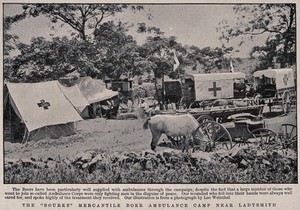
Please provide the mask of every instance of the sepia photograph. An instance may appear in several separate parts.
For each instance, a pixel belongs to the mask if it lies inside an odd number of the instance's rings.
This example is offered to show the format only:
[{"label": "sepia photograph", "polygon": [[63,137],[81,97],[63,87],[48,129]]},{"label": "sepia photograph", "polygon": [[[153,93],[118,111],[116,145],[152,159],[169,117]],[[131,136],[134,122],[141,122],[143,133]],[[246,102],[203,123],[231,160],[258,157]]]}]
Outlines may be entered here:
[{"label": "sepia photograph", "polygon": [[[113,184],[140,184],[144,189],[130,188],[138,199],[154,198],[164,191],[165,205],[159,203],[157,207],[171,207],[173,196],[186,202],[190,199],[205,195],[205,186],[217,186],[213,184],[226,184],[226,194],[218,187],[220,199],[230,198],[231,184],[239,184],[241,190],[249,184],[259,184],[260,188],[245,188],[246,194],[265,191],[269,195],[291,192],[285,185],[267,191],[268,186],[263,184],[298,184],[297,115],[296,3],[90,3],[6,3],[2,3],[3,53],[3,184],[10,187],[16,184],[49,184],[45,194],[33,194],[47,197],[53,184],[68,184],[66,191],[58,191],[56,195],[72,195],[74,199],[84,199],[85,194],[75,193],[76,184],[110,184],[108,188],[98,188],[92,193],[104,193],[101,198],[119,198],[118,190],[112,192]],[[167,189],[157,189],[161,186],[147,184],[159,184],[189,187],[166,195]],[[239,203],[235,204],[227,203],[224,207],[267,207],[267,205]],[[31,195],[24,192],[39,191],[34,185],[26,185],[21,190],[23,196]],[[206,207],[199,204],[180,203],[175,207]],[[41,203],[38,207],[59,207],[52,204]],[[133,203],[122,207],[145,207]],[[10,196],[18,196],[19,188],[12,188],[15,193]],[[191,188],[195,186],[200,187],[200,191]],[[90,207],[80,203],[78,207]],[[113,206],[100,206],[114,208],[119,206]],[[272,203],[269,207],[277,206]]]}]

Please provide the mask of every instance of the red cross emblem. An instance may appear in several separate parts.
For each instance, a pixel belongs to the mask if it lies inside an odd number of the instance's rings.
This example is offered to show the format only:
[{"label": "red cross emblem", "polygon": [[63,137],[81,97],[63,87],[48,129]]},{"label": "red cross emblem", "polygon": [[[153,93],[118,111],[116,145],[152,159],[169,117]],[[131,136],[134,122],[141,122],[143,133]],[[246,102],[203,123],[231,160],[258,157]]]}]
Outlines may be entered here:
[{"label": "red cross emblem", "polygon": [[39,101],[41,102],[36,104],[40,107],[43,107],[44,109],[48,109],[48,108],[50,105],[50,103],[45,101],[46,100],[41,100]]},{"label": "red cross emblem", "polygon": [[288,79],[289,79],[287,74],[285,74],[283,78],[284,85],[287,85]]},{"label": "red cross emblem", "polygon": [[217,87],[216,82],[213,82],[213,87],[212,88],[208,88],[208,91],[213,91],[214,97],[218,96],[217,95],[217,91],[220,91],[221,89],[221,87]]}]

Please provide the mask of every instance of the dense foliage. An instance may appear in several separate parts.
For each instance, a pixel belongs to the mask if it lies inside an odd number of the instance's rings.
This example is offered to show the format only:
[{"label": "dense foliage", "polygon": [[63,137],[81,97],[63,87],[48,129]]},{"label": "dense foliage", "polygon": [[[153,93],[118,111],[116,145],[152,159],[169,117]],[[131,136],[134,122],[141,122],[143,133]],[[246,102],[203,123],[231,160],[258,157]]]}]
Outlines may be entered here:
[{"label": "dense foliage", "polygon": [[[144,23],[137,23],[136,31],[148,37],[143,44],[139,45],[133,36],[129,35],[129,29],[136,26],[127,22],[113,21],[112,16],[125,11],[135,13],[143,10],[143,6],[118,4],[23,4],[23,12],[14,16],[4,18],[4,77],[6,81],[21,82],[37,82],[57,79],[76,70],[80,75],[103,79],[107,77],[118,79],[122,76],[130,77],[139,76],[149,72],[153,72],[158,101],[165,101],[160,96],[163,91],[156,84],[165,74],[177,80],[186,69],[198,70],[199,65],[203,72],[218,71],[229,71],[231,62],[238,63],[238,58],[232,58],[233,53],[237,50],[232,47],[213,47],[184,46],[178,42],[175,36],[167,37],[159,27],[149,26]],[[233,9],[237,16],[235,23],[225,19],[218,28],[222,40],[228,41],[241,37],[241,44],[257,36],[266,35],[266,40],[264,46],[255,46],[251,52],[251,56],[259,61],[256,69],[264,69],[270,67],[288,67],[295,64],[296,33],[295,26],[295,4],[258,4],[246,5],[234,5]],[[50,40],[43,37],[33,37],[30,44],[19,43],[17,36],[10,34],[11,25],[28,18],[38,18],[45,15],[53,23],[57,31],[64,28],[72,29],[72,33],[65,37],[54,37]],[[178,58],[179,66],[174,70],[175,56]],[[10,55],[14,49],[20,53],[14,57]]]},{"label": "dense foliage", "polygon": [[296,60],[296,4],[255,4],[253,5],[238,5],[234,7],[234,11],[237,15],[237,19],[233,21],[231,20],[223,20],[220,24],[219,30],[221,33],[221,39],[224,40],[229,41],[237,37],[241,38],[241,42],[240,45],[256,37],[267,37],[264,46],[255,46],[251,52],[251,56],[256,57],[261,61],[258,68],[263,69],[270,67],[279,67],[284,68],[295,64]]},{"label": "dense foliage", "polygon": [[[143,6],[133,5],[103,4],[24,4],[22,13],[4,19],[4,51],[5,56],[4,77],[10,81],[35,82],[56,79],[71,71],[76,70],[83,76],[90,76],[100,78],[109,77],[118,78],[122,75],[133,77],[148,72],[153,72],[155,77],[159,78],[166,74],[174,78],[178,78],[185,68],[190,67],[194,70],[199,63],[204,71],[208,72],[213,69],[222,70],[228,70],[233,48],[213,48],[209,47],[201,48],[194,46],[182,46],[174,36],[166,37],[160,29],[154,26],[148,26],[144,23],[138,23],[136,31],[148,35],[145,43],[139,46],[134,38],[128,34],[128,29],[134,26],[126,22],[116,22],[109,19],[118,13],[126,12],[143,11]],[[229,28],[229,23],[225,26],[226,30],[222,32],[223,38],[227,40],[242,35],[247,31],[254,33],[259,29],[259,23],[266,19],[271,19],[272,23],[265,25],[273,28],[258,33],[272,32],[276,29],[281,32],[284,30],[281,19],[285,20],[286,11],[290,9],[290,18],[293,18],[293,5],[267,5],[239,5],[234,8],[241,21],[250,17],[249,13],[255,11],[255,15],[261,17],[243,29],[243,27]],[[58,30],[71,27],[73,32],[67,37],[55,37],[50,40],[40,37],[34,37],[29,45],[18,42],[18,37],[9,33],[12,24],[20,22],[27,18],[38,18],[42,16],[48,17]],[[269,54],[264,48],[268,48],[288,43],[287,47],[282,47],[281,54],[291,53],[283,60],[283,56],[277,58],[279,63],[293,63],[295,58],[293,48],[295,40],[294,33],[294,23],[292,19],[284,33],[279,33],[282,37],[270,36],[266,42],[267,46],[261,46],[253,48],[253,54],[260,52],[261,65],[272,57],[271,52],[279,54],[279,51],[270,50]],[[174,53],[177,56],[180,64],[176,71],[173,71],[174,59]],[[10,56],[10,52],[16,48],[20,53],[17,57]],[[272,14],[277,7],[281,12],[277,17],[272,19]]]}]

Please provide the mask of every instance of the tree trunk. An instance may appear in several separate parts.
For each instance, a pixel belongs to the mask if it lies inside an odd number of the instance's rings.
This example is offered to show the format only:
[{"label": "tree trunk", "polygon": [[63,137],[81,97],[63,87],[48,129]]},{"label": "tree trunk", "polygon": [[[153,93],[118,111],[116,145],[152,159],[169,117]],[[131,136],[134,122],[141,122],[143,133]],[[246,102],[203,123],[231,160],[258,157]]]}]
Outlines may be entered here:
[{"label": "tree trunk", "polygon": [[158,90],[157,83],[157,79],[158,79],[156,75],[154,75],[154,80],[155,88],[155,92],[157,99],[160,109],[162,109],[162,105],[160,96]]},{"label": "tree trunk", "polygon": [[164,95],[165,90],[164,77],[166,76],[162,75],[162,91],[161,89],[162,103],[163,109],[167,109],[166,108],[165,93]]},{"label": "tree trunk", "polygon": [[284,34],[284,37],[283,37],[285,41],[284,42],[284,54],[285,56],[283,61],[281,61],[280,66],[282,68],[286,67],[286,65],[288,62],[288,58],[287,58],[289,47],[288,45],[291,40],[291,38],[289,36],[294,20],[295,13],[295,9],[294,6],[290,6],[290,9],[289,22],[288,26]]}]

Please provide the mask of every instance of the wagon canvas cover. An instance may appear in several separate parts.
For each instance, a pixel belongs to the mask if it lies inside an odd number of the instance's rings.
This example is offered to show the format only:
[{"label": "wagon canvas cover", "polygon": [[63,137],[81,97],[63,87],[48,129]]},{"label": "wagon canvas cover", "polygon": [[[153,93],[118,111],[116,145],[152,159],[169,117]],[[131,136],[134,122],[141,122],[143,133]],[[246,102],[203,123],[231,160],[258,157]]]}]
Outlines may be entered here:
[{"label": "wagon canvas cover", "polygon": [[261,79],[264,75],[267,78],[271,78],[275,79],[276,88],[278,89],[294,87],[294,75],[293,69],[266,69],[268,70],[263,70],[254,72],[253,76],[254,76],[256,83],[257,81],[257,79]]},{"label": "wagon canvas cover", "polygon": [[245,78],[245,74],[238,72],[234,72],[236,73],[222,73],[200,74],[191,74],[190,77],[194,82],[195,86],[195,92],[196,100],[212,99],[223,98],[233,98],[234,96],[233,83],[235,79],[243,79]]},{"label": "wagon canvas cover", "polygon": [[42,127],[61,124],[66,124],[72,122],[78,121],[82,119],[72,105],[66,98],[60,89],[58,85],[57,81],[48,81],[50,82],[32,83],[7,83],[6,85],[8,89],[10,100],[14,110],[18,116],[25,124],[29,132]]}]

